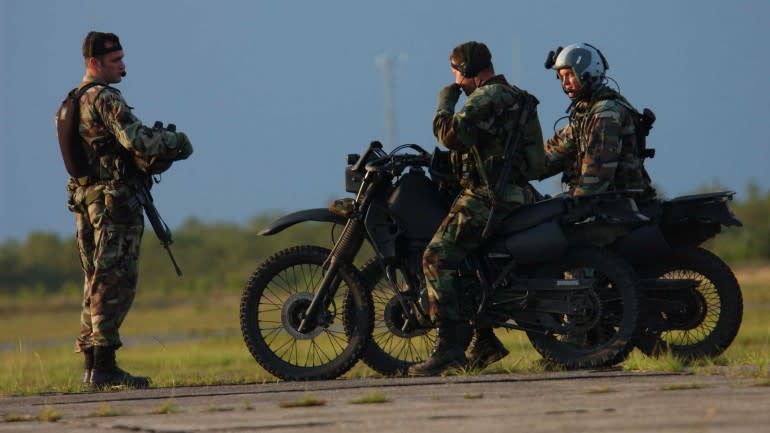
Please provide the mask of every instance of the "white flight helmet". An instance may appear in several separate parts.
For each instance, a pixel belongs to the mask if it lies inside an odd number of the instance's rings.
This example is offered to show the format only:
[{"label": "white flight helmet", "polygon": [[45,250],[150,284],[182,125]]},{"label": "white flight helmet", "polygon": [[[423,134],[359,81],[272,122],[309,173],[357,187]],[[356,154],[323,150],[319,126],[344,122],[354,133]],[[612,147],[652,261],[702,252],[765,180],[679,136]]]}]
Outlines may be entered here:
[{"label": "white flight helmet", "polygon": [[587,90],[586,87],[594,90],[601,86],[605,79],[606,71],[609,67],[606,59],[600,51],[595,47],[586,43],[577,43],[563,48],[559,47],[556,51],[549,52],[545,65],[549,69],[553,69],[557,71],[557,78],[559,78],[558,74],[558,70],[566,68],[572,68],[579,81],[582,88]]}]

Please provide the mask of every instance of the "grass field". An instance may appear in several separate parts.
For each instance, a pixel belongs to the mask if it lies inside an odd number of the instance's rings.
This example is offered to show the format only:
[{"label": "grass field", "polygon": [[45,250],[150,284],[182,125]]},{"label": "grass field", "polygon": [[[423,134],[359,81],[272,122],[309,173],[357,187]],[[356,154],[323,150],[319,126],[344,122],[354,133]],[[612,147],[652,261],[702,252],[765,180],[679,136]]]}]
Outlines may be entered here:
[{"label": "grass field", "polygon": [[[234,383],[260,383],[277,380],[256,363],[247,350],[241,336],[239,322],[239,292],[216,292],[205,295],[162,294],[141,287],[136,302],[121,330],[126,346],[117,353],[122,367],[128,371],[151,376],[156,387]],[[37,393],[79,391],[83,356],[73,353],[73,344],[79,328],[79,300],[77,295],[59,295],[48,300],[30,296],[0,299],[0,394],[13,395]],[[770,364],[770,267],[753,267],[736,271],[744,296],[744,317],[741,329],[734,343],[722,356],[713,360],[700,361],[692,367],[697,374],[712,374],[727,365],[732,374],[753,375],[766,381]],[[540,357],[531,346],[524,332],[497,331],[499,335],[511,352],[505,359],[489,367],[484,373],[507,372],[541,372]],[[682,361],[668,356],[649,358],[635,349],[622,368],[633,370],[677,371],[687,367]],[[377,375],[360,361],[345,377],[366,377]]]}]

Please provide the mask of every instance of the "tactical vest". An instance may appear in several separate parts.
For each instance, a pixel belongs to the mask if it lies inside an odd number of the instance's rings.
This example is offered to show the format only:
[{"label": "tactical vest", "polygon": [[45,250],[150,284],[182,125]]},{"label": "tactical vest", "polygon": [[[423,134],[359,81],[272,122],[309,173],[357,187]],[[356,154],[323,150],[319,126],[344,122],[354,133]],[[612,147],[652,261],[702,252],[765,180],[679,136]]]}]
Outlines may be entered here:
[{"label": "tactical vest", "polygon": [[129,151],[119,144],[116,138],[106,126],[95,106],[97,100],[103,91],[113,91],[120,94],[119,90],[106,85],[98,85],[83,94],[80,101],[80,117],[79,132],[84,141],[84,148],[88,159],[89,175],[89,183],[112,183],[136,174],[137,170],[134,164],[130,163],[132,156]]},{"label": "tactical vest", "polygon": [[[593,95],[589,101],[578,102],[570,111],[569,122],[573,136],[569,138],[575,141],[577,148],[577,155],[573,163],[565,167],[562,177],[562,183],[572,188],[576,186],[581,174],[581,164],[587,151],[591,138],[589,124],[596,113],[601,101],[613,101],[627,110],[631,121],[629,125],[624,125],[620,132],[620,158],[612,184],[613,190],[639,189],[646,190],[649,194],[652,190],[649,178],[644,170],[639,144],[638,134],[640,130],[638,122],[641,116],[638,112],[622,95],[611,89],[603,87]],[[626,123],[627,117],[621,115],[621,122]]]},{"label": "tactical vest", "polygon": [[[470,151],[454,156],[458,169],[460,184],[465,188],[493,187],[497,180],[497,174],[501,172],[501,167],[504,162],[505,140],[510,130],[515,134],[519,119],[518,115],[511,116],[509,110],[503,110],[499,115],[495,117],[494,124],[501,125],[500,132],[496,134],[483,134],[478,143],[473,146]],[[527,180],[537,178],[537,174],[531,173],[538,170],[543,166],[544,154],[541,132],[536,108],[539,101],[533,96],[534,101],[522,132],[521,149],[509,182],[512,186],[525,184]],[[505,82],[495,83],[501,85],[508,93],[512,95],[522,110],[527,92]]]}]

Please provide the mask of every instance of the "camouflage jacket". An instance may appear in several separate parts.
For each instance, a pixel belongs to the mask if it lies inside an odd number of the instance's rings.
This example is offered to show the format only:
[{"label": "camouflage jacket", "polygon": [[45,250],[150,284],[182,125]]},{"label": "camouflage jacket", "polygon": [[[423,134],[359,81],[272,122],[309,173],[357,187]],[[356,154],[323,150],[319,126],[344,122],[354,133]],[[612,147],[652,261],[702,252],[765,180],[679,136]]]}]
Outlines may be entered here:
[{"label": "camouflage jacket", "polygon": [[[124,180],[142,174],[136,162],[150,163],[156,158],[172,160],[178,153],[178,134],[165,130],[155,130],[144,126],[123,98],[118,90],[110,87],[105,82],[100,85],[90,87],[81,97],[79,133],[83,141],[88,161],[89,175],[85,183],[70,177],[67,184],[68,206],[71,211],[89,215],[89,220],[96,226],[100,225],[108,213],[114,222],[134,224],[142,221],[142,209],[126,207],[132,193]],[[89,83],[99,81],[87,76],[81,84],[81,88]]]},{"label": "camouflage jacket", "polygon": [[573,195],[579,195],[626,189],[643,189],[648,194],[654,195],[649,179],[643,172],[642,161],[638,154],[636,127],[634,120],[635,109],[622,95],[607,87],[601,87],[588,101],[580,101],[571,108],[569,125],[559,131],[545,143],[545,171],[543,179],[563,171],[562,182],[567,185]]},{"label": "camouflage jacket", "polygon": [[[88,89],[80,99],[80,118],[79,132],[85,145],[90,167],[90,182],[99,183],[120,181],[123,177],[135,175],[137,170],[132,163],[134,158],[149,160],[156,157],[170,160],[178,153],[177,144],[178,138],[176,133],[163,130],[154,130],[145,126],[132,112],[130,107],[117,89],[97,85]],[[97,80],[90,77],[85,77],[80,87]]]},{"label": "camouflage jacket", "polygon": [[[462,186],[470,188],[480,195],[490,196],[490,188],[494,188],[502,165],[506,139],[511,131],[517,127],[520,118],[526,92],[509,84],[501,74],[486,81],[469,96],[461,110],[456,113],[446,110],[439,110],[433,120],[433,130],[437,140],[451,150],[454,168]],[[529,114],[521,142],[523,149],[521,156],[528,163],[519,169],[514,169],[512,176],[500,199],[506,202],[523,203],[528,201],[527,195],[521,186],[526,180],[538,177],[542,163],[542,134],[535,104]]]}]

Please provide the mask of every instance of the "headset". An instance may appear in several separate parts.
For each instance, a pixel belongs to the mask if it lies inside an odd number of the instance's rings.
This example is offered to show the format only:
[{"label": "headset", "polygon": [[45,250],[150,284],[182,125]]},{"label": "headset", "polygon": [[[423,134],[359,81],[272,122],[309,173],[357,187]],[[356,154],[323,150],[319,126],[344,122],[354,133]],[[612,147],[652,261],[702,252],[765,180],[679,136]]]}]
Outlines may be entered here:
[{"label": "headset", "polygon": [[476,53],[479,42],[471,41],[464,46],[463,50],[464,58],[465,56],[464,62],[460,67],[459,71],[465,78],[474,78],[483,70],[490,66],[491,62],[489,61],[482,65],[477,65],[475,61],[474,56]]},{"label": "headset", "polygon": [[551,50],[547,55],[544,65],[546,69],[551,69],[555,64],[557,58],[560,53],[563,49],[563,47],[562,46],[558,46],[556,50]]}]

